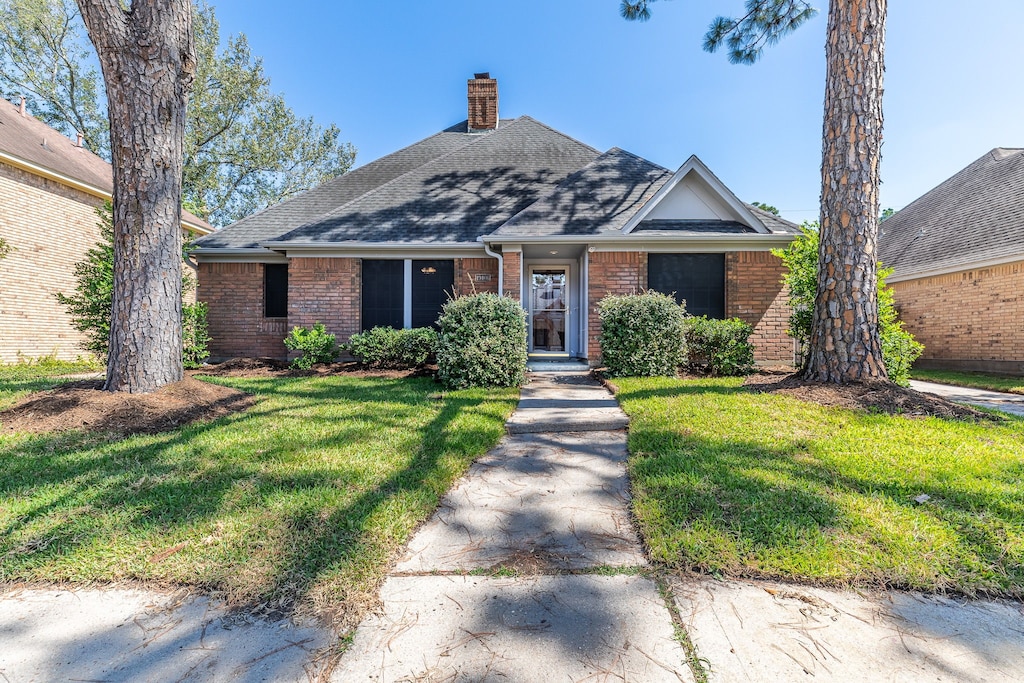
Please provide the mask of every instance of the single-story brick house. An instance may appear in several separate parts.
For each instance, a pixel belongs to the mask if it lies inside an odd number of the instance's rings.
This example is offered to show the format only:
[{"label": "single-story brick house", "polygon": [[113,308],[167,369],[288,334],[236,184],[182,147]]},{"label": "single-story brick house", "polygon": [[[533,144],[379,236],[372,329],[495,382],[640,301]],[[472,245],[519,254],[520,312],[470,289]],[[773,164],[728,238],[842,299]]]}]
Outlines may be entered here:
[{"label": "single-story brick house", "polygon": [[[74,267],[100,239],[96,209],[111,198],[113,187],[112,165],[75,142],[28,114],[22,101],[20,107],[0,98],[0,236],[11,250],[0,262],[0,362],[6,363],[53,354],[68,361],[84,354],[81,334],[72,327],[70,319],[55,297],[56,293],[72,294],[75,288]],[[198,236],[214,231],[208,223],[186,212],[183,216],[182,229]]]},{"label": "single-story brick house", "polygon": [[208,302],[212,357],[287,355],[282,341],[289,327],[323,322],[341,340],[377,325],[415,327],[433,324],[447,295],[486,291],[517,298],[529,314],[529,350],[532,355],[600,360],[598,302],[607,295],[631,293],[650,287],[686,299],[690,313],[741,317],[753,325],[757,361],[792,364],[795,346],[786,334],[788,305],[781,283],[782,265],[768,250],[788,245],[799,231],[795,225],[741,201],[695,156],[674,172],[618,148],[602,153],[529,117],[498,119],[497,81],[482,73],[468,82],[468,120],[198,240],[199,298]]},{"label": "single-story brick house", "polygon": [[894,290],[897,307],[907,328],[926,347],[917,367],[991,372],[1024,375],[1024,149],[995,148],[881,223],[880,260],[895,271],[889,280]]}]

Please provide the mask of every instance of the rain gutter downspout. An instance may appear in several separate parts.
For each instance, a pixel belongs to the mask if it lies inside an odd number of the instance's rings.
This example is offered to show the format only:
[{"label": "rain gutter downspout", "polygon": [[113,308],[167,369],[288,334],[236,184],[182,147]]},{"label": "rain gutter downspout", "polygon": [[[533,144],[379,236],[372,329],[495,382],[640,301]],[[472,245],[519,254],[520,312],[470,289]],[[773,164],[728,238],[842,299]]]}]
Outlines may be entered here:
[{"label": "rain gutter downspout", "polygon": [[498,263],[498,296],[504,296],[503,275],[503,256],[500,252],[496,252],[491,249],[487,243],[483,242],[482,236],[477,239],[482,243],[485,253],[492,257],[497,259]]}]

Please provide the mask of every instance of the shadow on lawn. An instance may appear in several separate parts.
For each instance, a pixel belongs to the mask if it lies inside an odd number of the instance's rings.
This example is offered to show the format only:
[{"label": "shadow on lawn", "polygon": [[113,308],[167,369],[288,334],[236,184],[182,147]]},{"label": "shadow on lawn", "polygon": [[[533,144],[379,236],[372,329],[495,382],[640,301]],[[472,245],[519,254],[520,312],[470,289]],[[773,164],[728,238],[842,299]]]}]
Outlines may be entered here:
[{"label": "shadow on lawn", "polygon": [[[830,434],[789,433],[787,426],[778,426],[772,446],[745,436],[740,418],[734,435],[708,434],[690,428],[683,417],[675,424],[640,418],[630,424],[630,469],[640,526],[655,560],[669,566],[735,574],[842,584],[853,582],[897,587],[1024,597],[1024,462],[1011,462],[965,484],[952,461],[947,471],[921,472],[912,461],[902,473],[898,464],[865,471],[831,456]],[[743,388],[684,386],[619,392],[625,402],[647,399],[682,399],[746,393]],[[861,419],[884,421],[904,418],[872,415]],[[881,443],[881,448],[900,449],[903,443]],[[922,504],[914,501],[922,492],[931,497]],[[998,426],[975,425],[980,434]],[[708,409],[727,410],[724,406],[712,404]]]},{"label": "shadow on lawn", "polygon": [[[80,553],[100,577],[167,580],[223,590],[234,603],[261,603],[269,611],[288,612],[316,591],[357,598],[376,587],[391,554],[418,521],[428,516],[453,479],[502,435],[506,401],[472,393],[448,394],[442,401],[428,398],[437,387],[428,380],[337,380],[330,377],[286,380],[254,379],[222,382],[262,396],[250,411],[169,433],[110,442],[89,434],[73,433],[0,440],[0,503],[34,498],[32,506],[16,515],[0,513],[0,579],[63,578],[70,558]],[[248,525],[226,548],[200,540],[221,522]],[[375,455],[381,438],[390,438],[385,455],[395,462],[359,460],[362,448]],[[175,573],[172,564],[183,557],[194,567],[188,574]],[[163,558],[161,554],[183,542],[188,546]],[[345,446],[346,456],[324,454]],[[424,410],[435,414],[416,425]],[[104,546],[119,546],[95,557]],[[61,576],[43,568],[61,567]],[[107,559],[121,552],[127,559]]]}]

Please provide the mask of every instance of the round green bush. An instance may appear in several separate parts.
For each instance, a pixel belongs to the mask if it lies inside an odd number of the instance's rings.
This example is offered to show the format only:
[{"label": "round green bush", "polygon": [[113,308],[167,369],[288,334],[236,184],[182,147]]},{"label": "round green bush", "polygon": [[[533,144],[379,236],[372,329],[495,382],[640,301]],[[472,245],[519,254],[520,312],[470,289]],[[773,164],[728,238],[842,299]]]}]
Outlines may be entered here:
[{"label": "round green bush", "polygon": [[336,336],[327,332],[324,325],[318,321],[310,328],[295,326],[284,340],[285,347],[292,351],[300,351],[302,355],[292,361],[292,367],[309,370],[314,364],[329,363],[334,361],[339,354],[340,349],[336,342]]},{"label": "round green bush", "polygon": [[358,360],[369,367],[385,369],[409,369],[423,366],[435,354],[438,336],[435,330],[430,328],[397,329],[389,327],[375,327],[368,331],[351,336],[347,349]]},{"label": "round green bush", "polygon": [[722,320],[699,316],[685,319],[687,358],[686,369],[693,372],[724,376],[744,375],[750,373],[754,364],[754,346],[748,341],[754,329],[745,322],[736,318]]},{"label": "round green bush", "polygon": [[611,376],[673,376],[686,359],[686,350],[684,332],[685,309],[669,296],[651,290],[641,294],[605,297],[598,304],[601,326],[600,340],[603,362]]},{"label": "round green bush", "polygon": [[485,387],[519,387],[525,379],[527,353],[526,313],[516,300],[487,293],[450,299],[444,306],[439,320],[440,332],[436,353],[439,379],[448,388]]}]

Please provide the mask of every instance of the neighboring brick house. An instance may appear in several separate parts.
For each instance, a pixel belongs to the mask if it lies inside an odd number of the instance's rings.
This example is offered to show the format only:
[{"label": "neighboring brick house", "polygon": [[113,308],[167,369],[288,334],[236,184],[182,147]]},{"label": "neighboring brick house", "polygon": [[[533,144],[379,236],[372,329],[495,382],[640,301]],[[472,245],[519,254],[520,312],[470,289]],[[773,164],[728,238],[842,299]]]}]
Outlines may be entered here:
[{"label": "neighboring brick house", "polygon": [[686,298],[690,313],[740,317],[753,325],[756,359],[764,363],[793,363],[794,345],[786,335],[788,306],[781,282],[782,265],[769,249],[787,246],[800,231],[792,224],[740,201],[694,156],[674,172],[617,148],[602,153],[527,116],[502,121],[497,114],[497,83],[485,73],[469,81],[468,120],[198,240],[199,297],[208,303],[213,358],[256,355],[285,357],[283,339],[289,327],[321,321],[341,339],[374,326],[415,327],[433,324],[448,293],[495,292],[521,300],[528,313],[530,356],[600,360],[597,302],[607,294],[627,294],[650,288]]},{"label": "neighboring brick house", "polygon": [[995,148],[882,223],[879,243],[881,263],[895,270],[888,282],[894,287],[896,305],[907,328],[926,347],[917,367],[997,372],[1024,375],[1024,149]]},{"label": "neighboring brick house", "polygon": [[[62,359],[72,359],[85,353],[80,346],[82,338],[55,297],[57,293],[72,294],[76,283],[72,269],[100,239],[96,209],[112,197],[112,167],[104,160],[26,113],[23,102],[20,108],[0,98],[0,236],[11,250],[0,262],[0,363],[53,354]],[[209,234],[213,227],[187,212],[183,218],[183,229],[197,235]]]}]

